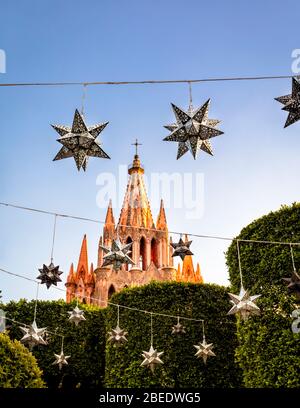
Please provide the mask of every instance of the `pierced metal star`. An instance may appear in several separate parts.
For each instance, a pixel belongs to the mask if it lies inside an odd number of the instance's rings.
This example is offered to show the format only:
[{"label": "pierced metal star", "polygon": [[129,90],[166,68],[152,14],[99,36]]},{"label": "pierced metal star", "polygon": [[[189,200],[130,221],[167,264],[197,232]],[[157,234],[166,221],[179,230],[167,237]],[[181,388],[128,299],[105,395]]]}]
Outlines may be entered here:
[{"label": "pierced metal star", "polygon": [[85,321],[86,319],[84,316],[84,311],[78,308],[78,306],[76,306],[72,311],[68,311],[69,316],[70,315],[69,319],[70,321],[75,323],[76,327],[81,321]]},{"label": "pierced metal star", "polygon": [[300,119],[300,83],[298,79],[294,77],[292,79],[292,93],[290,94],[275,98],[275,100],[279,102],[285,106],[281,109],[289,112],[288,117],[284,126],[284,128],[285,128],[296,122]]},{"label": "pierced metal star", "polygon": [[123,246],[119,239],[115,240],[113,240],[112,243],[111,247],[108,247],[101,245],[100,246],[104,251],[107,254],[103,256],[103,262],[102,266],[104,266],[113,265],[113,269],[118,270],[120,269],[123,264],[134,264],[134,262],[128,255],[129,252],[131,252],[132,242],[124,245]]},{"label": "pierced metal star", "polygon": [[141,364],[141,366],[144,366],[149,367],[152,373],[154,372],[156,365],[163,364],[163,362],[160,358],[160,356],[165,352],[159,352],[153,348],[152,344],[149,351],[150,352],[144,351],[143,350],[142,356],[144,359],[144,360]]},{"label": "pierced metal star", "polygon": [[185,326],[183,326],[178,320],[177,324],[172,327],[172,333],[170,334],[184,334],[186,333]]},{"label": "pierced metal star", "polygon": [[27,344],[30,350],[35,346],[38,345],[45,345],[47,344],[43,337],[45,334],[46,328],[38,328],[36,324],[36,323],[35,319],[32,324],[28,327],[24,327],[20,326],[20,328],[24,334],[20,341],[25,344]]},{"label": "pierced metal star", "polygon": [[127,342],[128,341],[126,337],[129,334],[123,329],[121,329],[118,325],[116,328],[111,330],[112,331],[108,333],[110,337],[108,338],[108,342],[109,341],[116,345],[121,345]]},{"label": "pierced metal star", "polygon": [[49,266],[43,264],[43,268],[39,269],[40,275],[36,278],[41,280],[41,284],[46,284],[48,290],[50,288],[52,284],[56,286],[57,286],[57,282],[61,282],[60,276],[63,272],[59,270],[59,266],[53,266],[55,265],[51,262]]},{"label": "pierced metal star", "polygon": [[300,277],[298,273],[294,270],[290,278],[283,278],[284,281],[288,284],[287,287],[289,292],[295,294],[298,300],[300,300]]},{"label": "pierced metal star", "polygon": [[195,160],[200,150],[201,150],[213,156],[212,148],[209,139],[225,133],[215,128],[221,121],[214,119],[208,119],[208,114],[210,102],[209,98],[200,108],[195,109],[190,105],[188,111],[184,111],[175,105],[171,104],[173,110],[176,118],[176,123],[164,126],[167,130],[171,131],[171,134],[163,139],[165,141],[178,142],[178,148],[177,159],[183,156],[189,150]]},{"label": "pierced metal star", "polygon": [[170,243],[170,244],[174,249],[174,253],[173,251],[172,257],[180,256],[181,259],[184,260],[185,256],[189,255],[193,255],[189,248],[192,242],[193,241],[183,241],[182,238],[180,238],[178,243]]},{"label": "pierced metal star", "polygon": [[82,168],[85,172],[87,164],[88,157],[96,157],[109,159],[110,157],[102,150],[101,145],[96,139],[109,122],[99,124],[89,127],[86,126],[84,119],[77,109],[75,111],[72,127],[68,127],[59,125],[50,125],[60,134],[60,138],[56,140],[64,146],[61,149],[57,154],[53,160],[54,161],[72,157],[74,157],[78,171]]},{"label": "pierced metal star", "polygon": [[52,363],[52,365],[56,365],[57,364],[60,370],[62,369],[63,365],[68,365],[68,363],[67,359],[68,359],[72,356],[68,356],[64,355],[63,349],[62,349],[60,354],[54,354],[56,360]]},{"label": "pierced metal star", "polygon": [[203,338],[203,342],[198,345],[194,345],[194,346],[197,350],[197,351],[195,355],[198,358],[202,357],[203,359],[203,361],[206,365],[207,359],[208,357],[212,357],[216,355],[215,354],[212,350],[213,346],[212,342],[211,344],[207,344],[205,338]]},{"label": "pierced metal star", "polygon": [[233,305],[227,314],[229,315],[236,314],[240,315],[242,319],[247,320],[250,315],[256,315],[260,314],[260,309],[255,303],[256,301],[261,295],[250,296],[249,292],[242,287],[241,287],[239,295],[228,293],[230,297],[230,301]]}]

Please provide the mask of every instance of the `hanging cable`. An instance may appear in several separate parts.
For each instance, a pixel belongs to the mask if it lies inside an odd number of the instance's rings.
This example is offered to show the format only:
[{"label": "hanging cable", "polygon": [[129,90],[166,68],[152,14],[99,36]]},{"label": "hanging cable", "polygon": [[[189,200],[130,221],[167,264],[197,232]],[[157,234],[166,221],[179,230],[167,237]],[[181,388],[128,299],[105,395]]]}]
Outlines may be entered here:
[{"label": "hanging cable", "polygon": [[240,251],[239,245],[239,241],[237,238],[236,242],[237,248],[238,259],[239,271],[240,278],[241,288],[243,288],[243,279],[241,266]]}]

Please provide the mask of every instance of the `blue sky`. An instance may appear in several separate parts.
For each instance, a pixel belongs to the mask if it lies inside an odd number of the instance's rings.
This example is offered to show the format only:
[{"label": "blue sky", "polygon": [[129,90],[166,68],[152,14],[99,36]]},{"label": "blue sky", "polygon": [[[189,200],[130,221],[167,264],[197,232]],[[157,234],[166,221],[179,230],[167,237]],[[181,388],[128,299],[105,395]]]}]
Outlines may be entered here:
[{"label": "blue sky", "polygon": [[[127,165],[132,160],[133,150],[131,144],[137,136],[142,144],[141,157],[148,175],[154,172],[204,174],[203,215],[195,220],[186,219],[186,208],[167,208],[167,216],[170,230],[187,231],[192,233],[234,236],[250,221],[270,211],[299,200],[299,172],[300,122],[283,130],[286,114],[273,98],[290,92],[290,80],[204,83],[193,85],[194,106],[198,106],[211,97],[210,117],[220,119],[224,135],[213,140],[214,158],[202,153],[195,162],[189,153],[176,162],[176,144],[161,141],[168,134],[162,126],[173,121],[170,102],[186,108],[188,104],[188,88],[186,84],[88,87],[85,105],[86,123],[91,124],[108,120],[110,124],[101,135],[104,149],[111,157],[110,161],[91,159],[86,173],[78,173],[72,159],[51,162],[59,148],[51,123],[71,124],[75,108],[81,108],[82,87],[24,88],[1,88],[1,136],[0,165],[1,201],[104,220],[106,210],[97,206],[96,199],[99,188],[95,181],[102,172],[118,175],[119,165]],[[8,73],[0,75],[0,82],[79,81],[103,81],[194,78],[291,74],[291,51],[299,47],[299,21],[300,5],[298,1],[189,1],[184,3],[177,0],[129,1],[32,1],[3,0],[1,4],[0,27],[0,48],[6,51]],[[35,278],[39,267],[50,258],[52,217],[0,207],[0,267]],[[70,263],[77,260],[83,234],[88,234],[90,261],[96,262],[96,251],[101,225],[58,219],[55,261],[67,275]],[[227,274],[224,257],[228,242],[200,239],[193,241],[195,261],[199,261],[206,282],[227,283]],[[35,288],[29,283],[1,275],[1,288],[4,300],[35,296]],[[42,288],[41,295],[44,299],[62,297],[59,292]],[[118,203],[114,203],[115,215],[119,214]],[[153,207],[153,214],[156,219],[158,209]]]}]

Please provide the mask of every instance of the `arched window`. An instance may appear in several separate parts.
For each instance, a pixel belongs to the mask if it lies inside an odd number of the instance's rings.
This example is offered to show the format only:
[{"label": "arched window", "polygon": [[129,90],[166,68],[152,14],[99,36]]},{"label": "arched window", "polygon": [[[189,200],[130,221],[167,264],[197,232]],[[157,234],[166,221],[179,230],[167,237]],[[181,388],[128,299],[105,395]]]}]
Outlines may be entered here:
[{"label": "arched window", "polygon": [[[133,242],[131,237],[129,237],[131,236],[127,237],[126,242],[126,244],[132,243]],[[131,265],[126,264],[125,266],[125,270],[127,270],[128,272],[129,268],[131,268]],[[128,253],[128,254],[132,259],[133,253],[132,254],[133,247],[133,245],[131,248],[131,252]]]},{"label": "arched window", "polygon": [[156,239],[154,237],[151,241],[151,261],[156,265],[154,266],[158,267],[158,243]]},{"label": "arched window", "polygon": [[115,287],[111,284],[108,291],[108,299],[110,299],[112,295],[116,292]]},{"label": "arched window", "polygon": [[144,271],[146,270],[148,265],[146,263],[146,241],[144,237],[142,237],[140,241],[140,258],[139,256],[140,263],[139,267]]}]

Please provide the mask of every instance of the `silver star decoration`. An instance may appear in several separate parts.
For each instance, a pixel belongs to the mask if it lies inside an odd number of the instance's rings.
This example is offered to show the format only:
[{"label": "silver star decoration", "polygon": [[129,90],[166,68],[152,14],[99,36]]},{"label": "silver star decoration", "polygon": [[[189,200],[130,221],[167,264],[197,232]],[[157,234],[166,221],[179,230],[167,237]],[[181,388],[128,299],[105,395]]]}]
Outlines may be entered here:
[{"label": "silver star decoration", "polygon": [[255,303],[256,301],[261,295],[250,296],[249,292],[242,287],[241,288],[239,295],[228,293],[230,297],[230,301],[233,305],[231,309],[229,310],[228,315],[236,314],[240,315],[242,319],[247,320],[250,315],[257,315],[260,313],[260,309]]},{"label": "silver star decoration", "polygon": [[290,94],[275,98],[275,100],[279,102],[285,106],[281,109],[289,112],[288,117],[284,126],[284,128],[285,128],[296,122],[300,119],[300,83],[296,77],[292,78],[292,93]]},{"label": "silver star decoration", "polygon": [[34,346],[39,345],[45,345],[47,344],[43,337],[45,334],[46,328],[38,328],[36,324],[36,321],[32,321],[34,322],[30,325],[31,326],[25,327],[20,326],[20,328],[24,334],[20,341],[25,344],[27,344],[30,349],[31,350]]},{"label": "silver star decoration", "polygon": [[57,286],[57,282],[61,282],[60,276],[63,272],[59,270],[59,266],[53,266],[55,265],[51,262],[49,266],[43,264],[43,268],[39,269],[40,275],[36,278],[41,280],[41,284],[46,284],[48,290],[50,288],[52,284],[56,286]]},{"label": "silver star decoration", "polygon": [[68,312],[69,316],[70,315],[69,319],[70,321],[75,323],[76,327],[81,321],[85,321],[86,320],[84,316],[84,311],[78,308],[78,306],[76,306],[73,310]]},{"label": "silver star decoration", "polygon": [[211,344],[207,344],[205,338],[203,338],[203,342],[198,345],[194,345],[194,346],[197,350],[197,351],[195,355],[198,358],[202,357],[203,359],[203,361],[206,365],[207,359],[208,357],[212,357],[216,355],[215,354],[212,350],[213,346],[212,342]]},{"label": "silver star decoration", "polygon": [[289,293],[291,293],[295,294],[298,300],[300,300],[300,277],[298,273],[294,270],[290,278],[283,278],[284,281],[288,284],[287,286]]},{"label": "silver star decoration", "polygon": [[108,247],[101,245],[100,246],[104,251],[107,254],[103,256],[103,262],[102,266],[104,266],[113,265],[114,270],[119,270],[123,264],[134,264],[134,262],[128,255],[129,252],[131,252],[132,242],[124,245],[123,246],[119,239],[116,240],[113,240],[112,243],[111,247]]},{"label": "silver star decoration", "polygon": [[171,257],[180,256],[181,259],[184,260],[185,256],[189,255],[193,255],[189,248],[192,242],[193,241],[188,241],[184,242],[181,237],[178,243],[173,243],[169,244],[174,248],[174,251]]},{"label": "silver star decoration", "polygon": [[78,171],[82,168],[85,172],[87,164],[88,156],[109,159],[110,157],[102,150],[101,145],[96,139],[109,122],[99,124],[89,127],[86,126],[84,119],[77,109],[75,111],[72,127],[68,127],[59,125],[50,125],[60,134],[60,138],[56,140],[64,146],[61,149],[57,154],[53,160],[54,161],[72,157],[74,158]]},{"label": "silver star decoration", "polygon": [[128,333],[123,329],[122,329],[118,326],[114,329],[112,329],[112,331],[108,333],[110,337],[108,338],[108,342],[109,341],[116,345],[121,345],[127,342],[128,341],[126,337]]},{"label": "silver star decoration", "polygon": [[170,334],[184,334],[186,333],[185,326],[183,326],[178,320],[177,324],[172,327],[172,333]]},{"label": "silver star decoration", "polygon": [[150,369],[153,374],[156,365],[163,364],[163,362],[160,358],[160,356],[165,352],[159,352],[153,348],[152,344],[148,353],[147,351],[143,351],[142,356],[144,359],[144,360],[141,364],[141,366],[145,366],[150,368]]},{"label": "silver star decoration", "polygon": [[221,121],[214,119],[208,119],[208,114],[210,102],[209,98],[200,108],[195,109],[190,105],[188,111],[184,111],[175,105],[171,104],[173,110],[176,118],[176,123],[164,126],[164,127],[172,133],[163,139],[164,141],[179,142],[178,147],[177,160],[189,150],[195,160],[200,150],[201,150],[213,156],[212,148],[209,139],[225,133],[215,128]]},{"label": "silver star decoration", "polygon": [[72,356],[68,356],[64,355],[64,353],[62,349],[60,354],[54,354],[56,360],[52,363],[53,365],[57,364],[60,370],[62,369],[63,365],[68,365],[68,363],[67,359],[68,359]]}]

